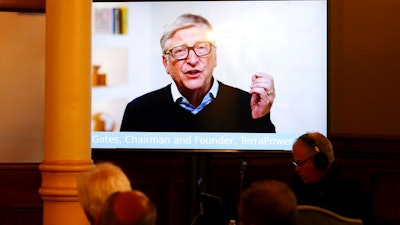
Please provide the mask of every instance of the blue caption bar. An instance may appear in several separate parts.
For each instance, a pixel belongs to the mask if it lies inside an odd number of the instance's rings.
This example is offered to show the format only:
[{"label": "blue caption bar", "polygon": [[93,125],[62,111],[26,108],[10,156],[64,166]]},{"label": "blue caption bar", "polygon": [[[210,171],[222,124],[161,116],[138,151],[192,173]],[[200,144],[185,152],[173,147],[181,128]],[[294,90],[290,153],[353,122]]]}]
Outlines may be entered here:
[{"label": "blue caption bar", "polygon": [[92,132],[91,137],[91,148],[115,148],[138,149],[215,149],[238,150],[291,150],[292,146],[296,139],[301,134],[286,134],[264,133],[204,133],[164,132]]}]

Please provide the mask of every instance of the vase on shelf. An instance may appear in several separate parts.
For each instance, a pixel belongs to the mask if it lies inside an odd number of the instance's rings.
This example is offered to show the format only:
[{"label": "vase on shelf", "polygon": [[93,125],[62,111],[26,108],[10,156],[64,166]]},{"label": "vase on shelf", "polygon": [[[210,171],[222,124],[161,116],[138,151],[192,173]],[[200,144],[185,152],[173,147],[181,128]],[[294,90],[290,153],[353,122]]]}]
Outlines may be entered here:
[{"label": "vase on shelf", "polygon": [[92,86],[106,86],[106,74],[104,73],[99,73],[100,67],[102,66],[98,65],[92,65]]}]

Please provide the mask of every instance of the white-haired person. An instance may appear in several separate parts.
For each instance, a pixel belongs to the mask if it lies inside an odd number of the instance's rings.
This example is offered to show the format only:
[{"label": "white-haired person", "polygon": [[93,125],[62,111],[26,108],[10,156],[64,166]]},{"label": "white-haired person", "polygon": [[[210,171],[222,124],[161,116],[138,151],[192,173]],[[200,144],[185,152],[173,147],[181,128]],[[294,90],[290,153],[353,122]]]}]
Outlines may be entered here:
[{"label": "white-haired person", "polygon": [[93,224],[95,220],[99,217],[101,211],[108,197],[115,192],[128,191],[132,189],[130,180],[124,172],[120,167],[110,162],[103,162],[101,163],[95,164],[95,166],[88,170],[81,173],[77,178],[77,182],[78,198],[90,223]]},{"label": "white-haired person", "polygon": [[296,195],[298,200],[298,204],[305,205],[312,205],[324,208],[346,217],[362,219],[365,225],[371,222],[371,208],[370,201],[366,192],[362,185],[347,171],[345,167],[340,164],[336,161],[332,144],[328,138],[319,132],[309,132],[299,136],[293,145],[292,151],[293,161],[297,175],[293,183],[292,188]]},{"label": "white-haired person", "polygon": [[215,78],[214,69],[217,65],[217,45],[213,35],[213,27],[207,19],[199,15],[186,13],[181,15],[166,27],[160,41],[162,51],[161,57],[166,73],[172,78],[172,82],[164,87],[150,92],[138,97],[127,104],[123,117],[120,129],[121,131],[198,132],[238,132],[275,133],[275,127],[270,118],[270,113],[275,97],[273,77],[263,72],[257,72],[252,75],[250,88],[248,92],[225,84]]}]

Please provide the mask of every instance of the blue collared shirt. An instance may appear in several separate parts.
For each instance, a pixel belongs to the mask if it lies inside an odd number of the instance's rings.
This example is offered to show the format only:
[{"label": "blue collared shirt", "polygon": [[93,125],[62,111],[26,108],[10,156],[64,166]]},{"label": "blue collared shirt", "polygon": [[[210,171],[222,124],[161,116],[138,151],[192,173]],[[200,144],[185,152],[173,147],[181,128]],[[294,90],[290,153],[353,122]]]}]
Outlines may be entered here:
[{"label": "blue collared shirt", "polygon": [[211,88],[209,92],[206,94],[201,103],[198,107],[195,107],[189,103],[189,101],[179,92],[177,87],[175,83],[173,82],[172,81],[171,88],[171,92],[174,102],[178,103],[180,106],[188,110],[193,114],[197,114],[199,112],[203,109],[216,98],[218,93],[219,87],[219,85],[215,78],[214,80],[213,78],[213,83]]}]

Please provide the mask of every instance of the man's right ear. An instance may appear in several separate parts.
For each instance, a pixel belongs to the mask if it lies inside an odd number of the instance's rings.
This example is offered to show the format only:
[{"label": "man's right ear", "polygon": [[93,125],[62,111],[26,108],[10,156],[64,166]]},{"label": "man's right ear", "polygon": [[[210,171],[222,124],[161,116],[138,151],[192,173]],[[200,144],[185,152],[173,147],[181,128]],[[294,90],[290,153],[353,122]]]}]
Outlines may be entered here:
[{"label": "man's right ear", "polygon": [[166,71],[167,74],[171,74],[169,72],[168,65],[168,61],[167,56],[163,54],[162,57],[162,62]]}]

